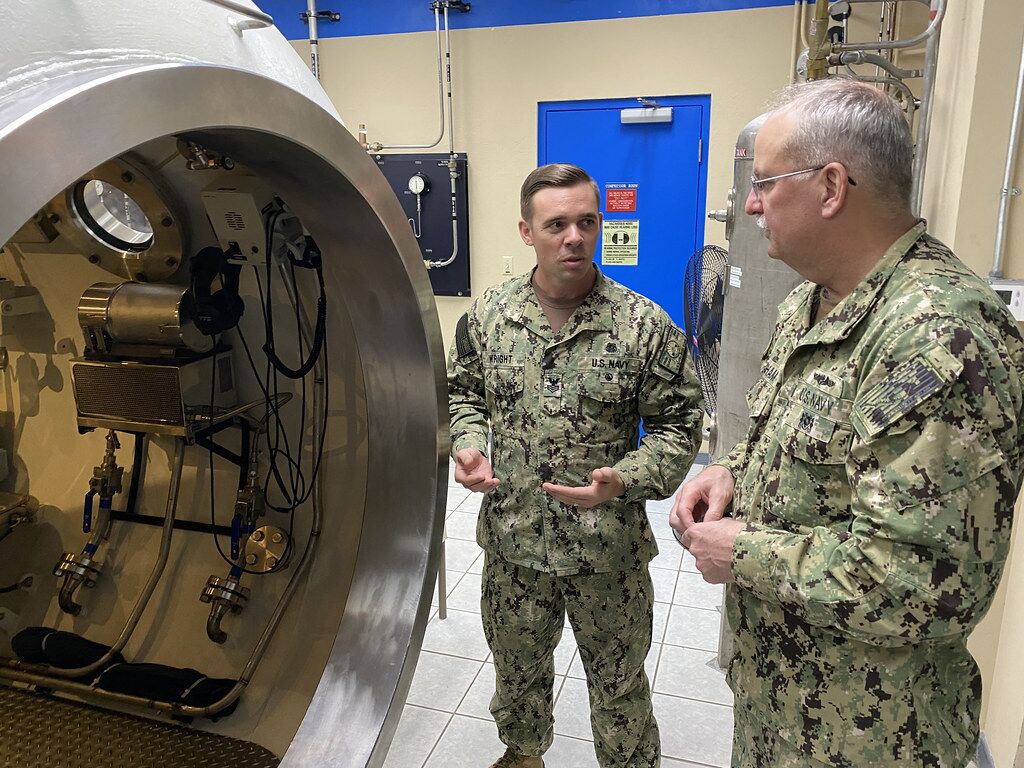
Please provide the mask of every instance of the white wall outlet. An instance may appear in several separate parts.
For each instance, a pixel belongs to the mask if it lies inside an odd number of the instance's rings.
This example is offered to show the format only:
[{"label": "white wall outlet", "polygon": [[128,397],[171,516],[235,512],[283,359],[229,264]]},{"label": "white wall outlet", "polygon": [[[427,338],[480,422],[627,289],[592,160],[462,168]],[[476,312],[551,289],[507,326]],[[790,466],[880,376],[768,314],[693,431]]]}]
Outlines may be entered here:
[{"label": "white wall outlet", "polygon": [[503,258],[502,274],[508,276],[514,275],[514,260],[512,256],[507,256]]},{"label": "white wall outlet", "polygon": [[1000,279],[989,278],[989,283],[993,290],[1005,303],[1013,316],[1019,322],[1024,321],[1024,281],[1020,280]]}]

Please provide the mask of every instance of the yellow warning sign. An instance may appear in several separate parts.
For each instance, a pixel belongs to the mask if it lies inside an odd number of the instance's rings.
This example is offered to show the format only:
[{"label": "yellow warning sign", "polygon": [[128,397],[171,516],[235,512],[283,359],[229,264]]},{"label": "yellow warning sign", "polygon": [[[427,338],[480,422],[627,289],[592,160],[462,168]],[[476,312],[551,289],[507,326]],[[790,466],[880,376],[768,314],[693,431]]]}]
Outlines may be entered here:
[{"label": "yellow warning sign", "polygon": [[603,265],[624,266],[636,266],[638,262],[639,220],[611,220],[605,219],[603,223],[601,261]]}]

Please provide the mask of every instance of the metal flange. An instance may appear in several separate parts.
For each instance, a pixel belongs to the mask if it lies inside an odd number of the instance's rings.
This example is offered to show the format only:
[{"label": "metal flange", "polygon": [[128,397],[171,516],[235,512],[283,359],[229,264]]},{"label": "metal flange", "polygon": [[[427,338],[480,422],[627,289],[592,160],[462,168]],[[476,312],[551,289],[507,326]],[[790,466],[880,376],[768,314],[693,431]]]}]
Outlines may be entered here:
[{"label": "metal flange", "polygon": [[102,570],[103,564],[95,561],[88,555],[83,553],[65,552],[60,561],[54,568],[53,573],[56,577],[69,576],[82,580],[86,587],[93,587]]},{"label": "metal flange", "polygon": [[289,538],[286,531],[276,526],[270,525],[265,525],[253,531],[245,543],[244,562],[246,570],[264,573],[278,569],[287,551]]}]

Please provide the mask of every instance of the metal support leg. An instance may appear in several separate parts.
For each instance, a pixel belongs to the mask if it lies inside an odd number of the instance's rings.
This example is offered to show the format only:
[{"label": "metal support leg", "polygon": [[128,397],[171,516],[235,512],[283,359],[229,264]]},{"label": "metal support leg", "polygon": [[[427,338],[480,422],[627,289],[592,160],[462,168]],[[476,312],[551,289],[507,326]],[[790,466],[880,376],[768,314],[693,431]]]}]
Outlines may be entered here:
[{"label": "metal support leg", "polygon": [[445,620],[447,615],[446,604],[446,557],[445,553],[446,543],[446,529],[442,535],[441,549],[440,553],[438,577],[438,600],[439,606],[438,615],[440,620]]},{"label": "metal support leg", "polygon": [[729,623],[725,608],[723,595],[723,603],[721,607],[720,630],[717,661],[720,668],[726,669],[734,653],[734,633]]}]

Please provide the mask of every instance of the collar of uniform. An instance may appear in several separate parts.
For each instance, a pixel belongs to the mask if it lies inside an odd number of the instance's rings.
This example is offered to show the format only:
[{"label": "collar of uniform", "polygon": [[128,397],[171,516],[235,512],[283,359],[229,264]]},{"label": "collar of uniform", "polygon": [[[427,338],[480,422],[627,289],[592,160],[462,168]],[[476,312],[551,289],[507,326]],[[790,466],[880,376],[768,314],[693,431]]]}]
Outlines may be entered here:
[{"label": "collar of uniform", "polygon": [[[816,324],[804,338],[802,344],[835,343],[845,339],[874,304],[881,290],[904,257],[925,232],[926,225],[923,219],[896,240],[883,255],[874,268],[836,307],[829,315]],[[810,325],[811,298],[814,294],[814,286],[810,286],[806,293],[805,316]]]},{"label": "collar of uniform", "polygon": [[597,275],[594,286],[581,305],[577,308],[558,334],[553,333],[533,290],[531,280],[536,267],[529,273],[519,279],[519,284],[515,286],[508,301],[507,312],[508,317],[548,341],[567,338],[583,330],[611,330],[614,326],[612,314],[613,302],[609,294],[611,283],[594,264]]},{"label": "collar of uniform", "polygon": [[582,303],[573,313],[555,338],[559,340],[566,340],[585,330],[610,331],[614,328],[613,308],[615,303],[611,295],[612,282],[603,275],[595,264],[596,279],[593,288]]}]

